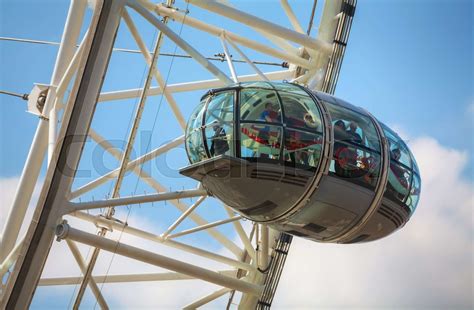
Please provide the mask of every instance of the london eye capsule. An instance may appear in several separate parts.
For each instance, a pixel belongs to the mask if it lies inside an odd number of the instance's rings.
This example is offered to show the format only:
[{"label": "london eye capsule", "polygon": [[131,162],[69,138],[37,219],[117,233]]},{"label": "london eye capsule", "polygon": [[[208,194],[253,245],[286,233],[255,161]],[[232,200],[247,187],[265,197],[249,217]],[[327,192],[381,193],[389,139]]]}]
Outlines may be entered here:
[{"label": "london eye capsule", "polygon": [[277,230],[321,242],[352,243],[372,241],[388,235],[405,225],[415,210],[420,195],[420,174],[413,155],[399,136],[363,109],[324,93],[311,91],[295,84],[288,83],[250,82],[208,91],[192,114],[186,130],[186,150],[191,164],[179,172],[200,181],[207,192],[252,221],[264,223]]}]

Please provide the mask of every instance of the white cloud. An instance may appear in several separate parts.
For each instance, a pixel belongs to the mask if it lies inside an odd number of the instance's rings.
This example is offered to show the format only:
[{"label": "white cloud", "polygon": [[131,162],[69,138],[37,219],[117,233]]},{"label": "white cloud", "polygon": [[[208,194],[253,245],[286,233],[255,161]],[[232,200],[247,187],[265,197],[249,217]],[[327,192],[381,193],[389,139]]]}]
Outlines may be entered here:
[{"label": "white cloud", "polygon": [[471,308],[473,304],[472,277],[473,225],[472,208],[474,204],[472,180],[465,180],[462,175],[467,163],[467,153],[444,147],[432,138],[425,137],[412,140],[410,144],[420,168],[422,179],[422,190],[420,203],[417,210],[410,221],[403,229],[384,239],[371,243],[356,245],[339,245],[319,244],[297,238],[294,241],[274,302],[274,309],[310,309],[318,307],[326,308],[417,308]]},{"label": "white cloud", "polygon": [[409,133],[405,130],[403,126],[399,124],[390,124],[390,126],[389,126],[392,130],[396,132],[401,139],[406,142],[409,141],[410,137]]},{"label": "white cloud", "polygon": [[[9,178],[0,178],[0,193],[1,197],[0,206],[0,233],[3,233],[4,227],[13,202],[19,181],[19,177],[11,177]],[[42,184],[42,180],[38,181],[35,187],[31,198],[31,202],[26,212],[25,217],[24,226],[23,224],[20,231],[20,235],[23,236],[26,231],[28,227],[27,223],[30,221],[33,213],[33,207],[38,199]]]},{"label": "white cloud", "polygon": [[474,98],[469,105],[468,103],[467,110],[468,114],[471,114],[471,116],[474,115]]}]

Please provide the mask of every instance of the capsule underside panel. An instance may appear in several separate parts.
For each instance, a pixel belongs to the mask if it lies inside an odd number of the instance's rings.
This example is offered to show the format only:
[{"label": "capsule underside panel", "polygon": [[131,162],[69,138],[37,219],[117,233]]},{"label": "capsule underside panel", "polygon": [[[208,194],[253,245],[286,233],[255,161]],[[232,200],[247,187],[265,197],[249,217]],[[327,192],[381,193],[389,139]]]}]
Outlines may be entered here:
[{"label": "capsule underside panel", "polygon": [[313,178],[313,173],[304,170],[296,171],[290,168],[278,169],[272,164],[253,163],[243,160],[223,155],[209,160],[203,165],[197,165],[182,169],[181,173],[200,181],[210,193],[246,217],[258,221],[268,221],[281,215],[288,210],[288,205],[293,204],[303,193],[307,184]]}]

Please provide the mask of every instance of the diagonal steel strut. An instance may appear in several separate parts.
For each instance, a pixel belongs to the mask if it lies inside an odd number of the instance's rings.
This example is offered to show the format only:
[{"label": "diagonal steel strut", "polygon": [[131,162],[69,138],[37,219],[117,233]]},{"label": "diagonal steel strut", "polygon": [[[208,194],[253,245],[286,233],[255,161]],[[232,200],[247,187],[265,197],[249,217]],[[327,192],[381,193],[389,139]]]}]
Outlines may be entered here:
[{"label": "diagonal steel strut", "polygon": [[[148,91],[152,81],[153,75],[158,58],[161,45],[163,41],[163,32],[160,32],[154,48],[153,55],[149,68],[144,87],[141,93],[140,100],[134,116],[132,128],[129,134],[126,147],[121,160],[119,173],[112,194],[112,198],[116,198],[119,196],[121,187],[130,157],[131,152],[133,147],[147,99]],[[91,276],[93,270],[100,252],[100,250],[97,246],[94,250],[89,262],[82,282],[75,301],[73,309],[79,309],[80,304]],[[111,218],[114,214],[114,207],[109,207],[105,212],[105,218]],[[108,229],[104,227],[99,230],[98,235],[102,237],[106,235]],[[168,0],[168,5],[172,5],[175,0]],[[167,23],[167,17],[162,23]]]}]

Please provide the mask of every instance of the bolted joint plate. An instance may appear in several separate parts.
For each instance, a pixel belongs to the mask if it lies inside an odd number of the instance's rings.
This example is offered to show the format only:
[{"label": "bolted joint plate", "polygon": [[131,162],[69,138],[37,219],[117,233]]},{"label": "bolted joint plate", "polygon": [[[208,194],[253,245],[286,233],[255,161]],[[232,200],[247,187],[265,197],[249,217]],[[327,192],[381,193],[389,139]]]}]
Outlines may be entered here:
[{"label": "bolted joint plate", "polygon": [[28,94],[28,99],[27,112],[31,113],[35,115],[42,116],[43,111],[46,100],[50,87],[49,85],[39,84],[34,84],[34,86],[29,95]]},{"label": "bolted joint plate", "polygon": [[68,221],[63,221],[62,223],[56,226],[55,234],[56,234],[58,242],[62,240],[67,238],[69,232],[70,226],[67,222]]}]

